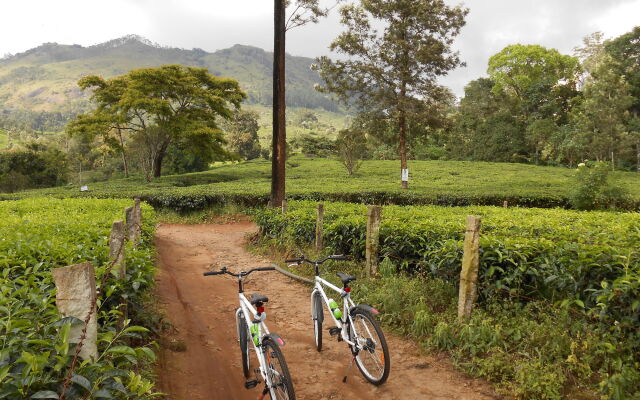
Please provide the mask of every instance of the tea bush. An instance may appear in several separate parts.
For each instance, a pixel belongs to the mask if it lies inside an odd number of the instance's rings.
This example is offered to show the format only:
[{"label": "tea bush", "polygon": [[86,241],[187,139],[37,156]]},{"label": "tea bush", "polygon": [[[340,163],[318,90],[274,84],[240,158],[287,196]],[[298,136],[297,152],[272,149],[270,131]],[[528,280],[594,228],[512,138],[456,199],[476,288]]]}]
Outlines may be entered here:
[{"label": "tea bush", "polygon": [[[586,212],[559,210],[481,207],[406,207],[388,206],[382,210],[380,279],[359,279],[354,287],[354,297],[383,311],[380,317],[387,326],[415,338],[429,349],[448,351],[458,365],[470,373],[498,383],[499,390],[521,399],[597,398],[592,392],[600,391],[602,399],[619,400],[640,398],[640,323],[640,215],[636,213]],[[366,206],[352,204],[325,203],[324,239],[326,251],[350,254],[355,261],[338,268],[349,267],[354,275],[362,277],[363,273],[353,269],[362,264],[366,226]],[[290,202],[287,214],[268,209],[258,210],[255,216],[266,244],[284,246],[291,253],[310,245],[315,231],[315,202]],[[457,322],[457,278],[460,272],[465,216],[471,214],[483,217],[481,236],[480,303],[467,323]]]},{"label": "tea bush", "polygon": [[[132,204],[129,200],[71,199],[70,200],[36,199],[0,202],[0,290],[0,329],[3,333],[0,349],[0,398],[13,400],[31,398],[58,399],[75,353],[75,345],[69,343],[69,331],[71,324],[79,322],[72,318],[62,319],[55,305],[55,287],[51,273],[52,268],[88,261],[96,267],[97,282],[104,282],[98,304],[98,334],[99,358],[92,362],[79,362],[64,399],[106,398],[123,399],[143,399],[154,397],[146,366],[156,358],[145,336],[147,328],[131,325],[116,333],[115,323],[119,316],[117,309],[120,299],[124,297],[134,304],[153,282],[154,266],[154,250],[151,240],[155,223],[153,210],[147,205],[143,205],[144,220],[142,241],[135,250],[129,243],[126,255],[127,273],[126,282],[117,281],[109,275],[103,279],[108,263],[108,240],[112,222],[123,217],[123,208]],[[144,346],[135,348],[125,345],[133,341]]]},{"label": "tea bush", "polygon": [[[534,207],[570,207],[569,199],[570,183],[574,170],[562,168],[500,163],[441,161],[413,161],[410,166],[411,170],[410,191],[401,190],[397,161],[372,160],[364,161],[359,171],[349,179],[339,161],[294,157],[287,170],[287,199],[295,200],[339,201],[372,204],[422,205],[432,204],[447,206],[486,205],[500,206],[507,200],[511,206]],[[148,183],[141,178],[129,178],[89,184],[90,192],[79,192],[77,185],[0,195],[0,199],[15,199],[35,196],[121,198],[139,197],[155,207],[166,207],[182,212],[195,211],[232,202],[244,206],[265,206],[269,200],[271,168],[270,161],[254,160],[249,162],[219,165],[205,172],[163,177]],[[640,175],[636,173],[614,172],[631,196],[618,206],[627,209],[640,209]]]}]

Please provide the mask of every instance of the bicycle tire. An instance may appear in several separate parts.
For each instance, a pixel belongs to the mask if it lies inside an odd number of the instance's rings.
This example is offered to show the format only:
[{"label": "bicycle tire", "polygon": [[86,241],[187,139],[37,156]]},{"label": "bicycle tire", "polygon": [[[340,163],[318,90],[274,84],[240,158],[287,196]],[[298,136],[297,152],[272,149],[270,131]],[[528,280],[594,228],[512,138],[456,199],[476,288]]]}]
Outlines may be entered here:
[{"label": "bicycle tire", "polygon": [[321,353],[322,347],[322,338],[323,334],[322,330],[323,320],[323,304],[321,296],[318,292],[314,293],[312,306],[315,310],[315,318],[313,313],[312,315],[314,327],[314,337],[317,351]]},{"label": "bicycle tire", "polygon": [[250,375],[250,368],[249,347],[249,343],[248,341],[250,336],[248,328],[242,312],[240,312],[237,319],[238,327],[239,342],[241,354],[241,358],[244,377],[249,379]]},{"label": "bicycle tire", "polygon": [[[363,321],[359,328],[359,338],[356,338],[353,328],[350,323],[348,329],[350,340],[355,342],[356,340],[366,346],[356,354],[356,365],[366,380],[376,386],[381,385],[387,380],[390,372],[390,362],[388,346],[381,328],[377,320],[367,311],[360,308],[356,308],[351,313],[351,319],[358,328],[358,322]],[[369,337],[367,338],[362,337],[362,332],[370,332],[376,335],[377,339]],[[378,368],[377,374],[370,370],[372,369],[368,361],[372,361]],[[374,330],[364,329],[365,323]],[[378,348],[383,351],[377,351]]]},{"label": "bicycle tire", "polygon": [[274,398],[270,390],[269,394],[272,400],[295,400],[295,394],[291,377],[285,360],[279,345],[270,338],[265,338],[263,341],[262,346],[265,356],[267,371],[274,386],[274,390],[276,393],[276,397]]}]

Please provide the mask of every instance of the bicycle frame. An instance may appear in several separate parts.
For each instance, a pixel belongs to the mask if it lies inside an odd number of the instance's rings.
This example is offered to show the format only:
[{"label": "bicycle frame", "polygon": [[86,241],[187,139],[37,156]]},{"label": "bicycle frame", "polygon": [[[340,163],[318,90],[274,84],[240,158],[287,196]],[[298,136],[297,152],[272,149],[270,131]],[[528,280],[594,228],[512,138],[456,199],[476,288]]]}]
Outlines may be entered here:
[{"label": "bicycle frame", "polygon": [[[262,341],[265,336],[271,334],[265,323],[266,316],[266,312],[260,313],[263,315],[259,316],[257,311],[244,295],[242,291],[239,294],[239,301],[240,307],[236,311],[236,321],[238,321],[241,313],[247,325],[246,325],[249,330],[247,334],[252,346],[258,360],[260,373],[271,393],[272,398],[276,398],[270,376],[267,373],[267,362],[263,351],[262,350]],[[252,333],[249,328],[254,325],[257,325],[257,336],[260,340],[259,345],[256,345],[255,341],[253,340]],[[237,323],[237,330],[238,336],[240,339],[240,327]],[[242,282],[240,282],[240,288],[242,288]]]},{"label": "bicycle frame", "polygon": [[[320,294],[331,317],[341,332],[341,336],[344,341],[350,345],[355,346],[359,350],[362,348],[358,344],[351,341],[348,336],[348,332],[344,328],[344,324],[348,321],[350,321],[355,333],[355,327],[348,311],[356,304],[350,299],[350,292],[347,292],[322,278],[315,276],[315,285],[311,295],[312,313],[313,317],[317,318],[316,311],[313,306],[313,299],[316,293]],[[343,300],[343,320],[338,320],[331,311],[329,299],[324,290],[323,285],[340,294],[340,296]]]},{"label": "bicycle frame", "polygon": [[[270,393],[272,398],[277,398],[270,375],[267,373],[269,367],[264,353],[263,342],[265,337],[271,335],[269,330],[264,321],[266,320],[266,313],[262,310],[258,311],[244,295],[244,280],[248,274],[255,270],[272,270],[276,268],[269,267],[267,268],[260,268],[249,271],[245,276],[243,271],[239,275],[231,273],[224,268],[221,271],[205,273],[204,275],[211,275],[228,274],[238,277],[238,295],[240,307],[236,311],[236,325],[238,338],[241,338],[241,334],[239,321],[241,316],[245,320],[247,331],[247,341],[251,343],[254,351],[258,360],[259,367],[258,369]],[[276,335],[272,335],[277,345],[284,345],[284,342]],[[259,338],[257,345],[251,328],[256,326],[256,337]],[[247,346],[247,353],[251,350]]]}]

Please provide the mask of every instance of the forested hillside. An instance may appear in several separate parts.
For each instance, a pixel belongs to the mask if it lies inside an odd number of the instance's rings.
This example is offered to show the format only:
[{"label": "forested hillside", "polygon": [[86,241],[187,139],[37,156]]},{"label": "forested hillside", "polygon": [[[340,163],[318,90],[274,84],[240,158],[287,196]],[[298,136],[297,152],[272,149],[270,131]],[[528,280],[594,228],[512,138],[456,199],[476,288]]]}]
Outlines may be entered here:
[{"label": "forested hillside", "polygon": [[[212,74],[237,79],[248,95],[248,103],[271,105],[272,54],[256,47],[239,45],[212,53],[199,49],[187,50],[160,46],[140,37],[131,35],[89,47],[48,43],[27,51],[0,60],[0,106],[6,117],[9,112],[18,120],[37,125],[33,130],[49,130],[51,125],[57,127],[71,115],[87,109],[89,105],[89,93],[82,93],[77,84],[78,79],[89,74],[100,75],[106,78],[123,74],[133,69],[145,67],[154,67],[167,64],[180,64],[188,66],[207,67]],[[289,105],[310,108],[320,108],[332,111],[338,110],[336,105],[314,89],[314,85],[320,82],[318,74],[310,69],[313,60],[309,58],[288,56],[287,63],[288,80],[287,99]]]}]

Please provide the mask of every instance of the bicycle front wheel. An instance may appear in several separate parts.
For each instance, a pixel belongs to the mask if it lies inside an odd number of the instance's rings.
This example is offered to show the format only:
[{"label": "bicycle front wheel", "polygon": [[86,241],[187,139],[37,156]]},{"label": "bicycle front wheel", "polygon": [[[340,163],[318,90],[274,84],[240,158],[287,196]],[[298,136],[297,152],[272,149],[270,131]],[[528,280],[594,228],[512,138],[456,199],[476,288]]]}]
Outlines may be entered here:
[{"label": "bicycle front wheel", "polygon": [[381,328],[379,324],[370,313],[362,309],[355,309],[351,315],[353,323],[349,327],[349,333],[351,341],[357,343],[360,349],[356,356],[356,364],[363,375],[369,382],[375,385],[381,385],[387,380],[390,370],[390,363],[388,346]]},{"label": "bicycle front wheel", "polygon": [[272,340],[268,338],[263,341],[262,345],[264,350],[266,363],[267,373],[271,381],[272,386],[270,392],[271,400],[295,400],[295,395],[292,382],[286,362],[279,346]]},{"label": "bicycle front wheel", "polygon": [[312,315],[314,327],[314,336],[317,350],[319,353],[322,349],[322,341],[323,309],[323,303],[321,295],[316,291],[312,297]]}]

